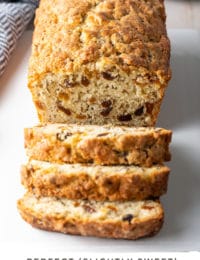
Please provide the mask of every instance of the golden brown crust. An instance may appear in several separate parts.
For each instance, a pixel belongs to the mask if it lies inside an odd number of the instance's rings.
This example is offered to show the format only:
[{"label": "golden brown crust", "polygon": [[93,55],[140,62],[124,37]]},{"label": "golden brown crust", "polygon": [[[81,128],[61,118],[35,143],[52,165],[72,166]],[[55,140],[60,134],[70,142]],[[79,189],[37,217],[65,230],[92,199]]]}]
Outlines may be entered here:
[{"label": "golden brown crust", "polygon": [[86,199],[100,201],[111,200],[109,201],[140,200],[152,197],[159,197],[164,194],[167,190],[168,177],[169,173],[169,168],[164,166],[156,166],[151,169],[146,168],[130,167],[125,166],[117,167],[82,165],[68,165],[63,167],[62,165],[46,163],[38,161],[31,161],[27,164],[22,166],[21,171],[21,179],[22,183],[28,191],[32,192],[38,196],[46,196],[65,197],[69,199]]},{"label": "golden brown crust", "polygon": [[171,131],[159,128],[129,128],[105,126],[101,127],[97,126],[81,126],[62,124],[49,124],[31,128],[27,128],[24,130],[25,136],[25,148],[30,159],[61,163],[92,163],[105,165],[124,164],[129,165],[131,164],[149,167],[154,164],[158,164],[170,160],[169,145],[172,133]]},{"label": "golden brown crust", "polygon": [[123,239],[130,239],[134,240],[140,238],[154,235],[159,232],[163,224],[164,220],[164,213],[161,205],[158,213],[154,216],[148,217],[134,221],[121,221],[103,220],[77,219],[70,219],[67,215],[65,216],[59,214],[55,214],[49,215],[42,212],[38,212],[31,208],[27,207],[24,203],[23,199],[18,201],[18,209],[23,219],[34,227],[45,230],[50,231],[61,232],[67,234],[87,236],[92,236],[108,238]]},{"label": "golden brown crust", "polygon": [[168,76],[169,60],[169,41],[167,37],[165,25],[165,13],[163,1],[159,0],[150,0],[146,1],[142,0],[108,0],[104,1],[100,0],[82,0],[66,1],[54,0],[50,2],[47,0],[41,0],[39,8],[36,13],[34,38],[33,39],[33,52],[29,70],[30,76],[36,75],[40,76],[44,73],[50,72],[55,73],[74,73],[83,65],[96,62],[103,57],[109,59],[109,63],[115,64],[124,70],[130,70],[131,66],[142,67],[152,71],[160,70]]}]

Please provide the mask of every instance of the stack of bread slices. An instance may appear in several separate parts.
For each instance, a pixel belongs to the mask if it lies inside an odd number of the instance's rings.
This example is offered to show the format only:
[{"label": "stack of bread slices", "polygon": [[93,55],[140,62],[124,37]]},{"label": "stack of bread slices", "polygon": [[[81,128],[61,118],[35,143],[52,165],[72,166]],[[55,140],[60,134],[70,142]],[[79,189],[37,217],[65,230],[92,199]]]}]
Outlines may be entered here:
[{"label": "stack of bread slices", "polygon": [[112,238],[135,239],[156,234],[163,224],[164,212],[159,199],[167,190],[169,170],[163,163],[170,160],[169,146],[172,134],[170,130],[154,127],[167,84],[170,78],[169,60],[170,48],[165,25],[165,13],[163,1],[119,0],[103,0],[55,1],[42,0],[36,13],[32,52],[29,69],[29,86],[39,117],[40,125],[25,129],[25,145],[28,161],[21,169],[21,182],[28,191],[18,202],[18,209],[23,219],[38,228],[66,233]]}]

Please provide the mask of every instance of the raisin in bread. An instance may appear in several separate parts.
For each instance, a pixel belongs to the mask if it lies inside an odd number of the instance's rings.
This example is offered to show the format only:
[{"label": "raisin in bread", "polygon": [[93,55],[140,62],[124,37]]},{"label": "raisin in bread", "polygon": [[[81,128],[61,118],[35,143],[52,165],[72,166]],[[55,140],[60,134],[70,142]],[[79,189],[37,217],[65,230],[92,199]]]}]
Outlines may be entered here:
[{"label": "raisin in bread", "polygon": [[90,163],[110,165],[113,164],[132,164],[150,167],[151,165],[161,163],[170,160],[169,145],[171,138],[172,131],[160,128],[150,128],[116,127],[107,125],[103,126],[87,125],[50,124],[46,124],[25,129],[25,146],[27,154],[31,159],[53,162],[64,163]]},{"label": "raisin in bread", "polygon": [[23,198],[18,201],[18,209],[23,219],[35,227],[46,230],[67,233],[75,235],[92,236],[112,238],[135,239],[156,234],[160,229],[163,223],[164,214],[162,206],[159,202],[150,200],[143,201],[119,202],[100,202],[81,200],[71,200],[52,197],[42,197],[38,198],[30,194],[26,194]]},{"label": "raisin in bread", "polygon": [[39,8],[36,13],[35,26],[29,69],[28,84],[41,122],[91,124],[114,124],[134,126],[154,126],[158,115],[167,84],[170,78],[169,60],[170,56],[170,45],[166,30],[166,18],[163,0],[99,0],[95,1],[87,0],[55,0],[51,1],[41,0]]},{"label": "raisin in bread", "polygon": [[21,167],[21,179],[22,183],[29,191],[34,193],[39,196],[48,196],[65,197],[69,199],[87,199],[99,201],[108,200],[112,201],[121,200],[130,200],[135,199],[140,200],[152,197],[159,197],[167,191],[167,186],[169,171],[168,167],[160,165],[153,166],[149,168],[133,166],[103,166],[88,164],[89,165],[79,164],[58,164],[32,160]]}]

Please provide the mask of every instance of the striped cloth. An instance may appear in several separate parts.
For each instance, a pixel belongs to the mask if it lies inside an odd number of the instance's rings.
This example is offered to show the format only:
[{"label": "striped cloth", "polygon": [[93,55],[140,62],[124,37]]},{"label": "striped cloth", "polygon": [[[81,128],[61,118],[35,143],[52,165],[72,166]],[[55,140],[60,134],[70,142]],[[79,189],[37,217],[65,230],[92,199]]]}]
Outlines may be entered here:
[{"label": "striped cloth", "polygon": [[36,0],[4,1],[0,0],[0,77],[4,71],[10,57],[12,53],[16,46],[18,40],[22,34],[27,25],[33,17],[36,6],[37,8],[38,1]]}]

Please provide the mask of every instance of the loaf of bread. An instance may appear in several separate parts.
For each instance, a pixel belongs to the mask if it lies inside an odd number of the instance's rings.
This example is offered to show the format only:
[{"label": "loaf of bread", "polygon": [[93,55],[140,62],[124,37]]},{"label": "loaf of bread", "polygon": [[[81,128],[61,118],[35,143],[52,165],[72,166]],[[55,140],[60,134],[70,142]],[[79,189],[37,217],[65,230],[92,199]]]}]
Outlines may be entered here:
[{"label": "loaf of bread", "polygon": [[47,196],[64,197],[70,199],[86,199],[100,201],[108,200],[113,201],[131,200],[135,199],[140,200],[152,197],[159,197],[167,191],[167,186],[169,171],[168,167],[160,165],[153,166],[149,168],[133,166],[100,166],[91,164],[87,165],[81,164],[58,164],[32,160],[21,167],[21,179],[22,183],[30,192],[34,193],[38,196]]},{"label": "loaf of bread", "polygon": [[163,0],[73,0],[51,0],[41,0],[39,8],[36,13],[35,28],[29,68],[28,83],[41,122],[91,124],[107,124],[135,126],[154,126],[159,112],[162,99],[168,82],[170,78],[169,60],[170,54],[170,46],[165,23],[166,18]]},{"label": "loaf of bread", "polygon": [[170,160],[169,145],[171,138],[171,131],[162,128],[122,127],[116,127],[108,125],[101,126],[91,125],[81,125],[83,126],[72,124],[73,125],[63,124],[46,124],[25,129],[25,146],[27,154],[31,159],[61,163],[92,163],[105,165],[122,164],[132,164],[149,167],[154,164],[158,164]]},{"label": "loaf of bread", "polygon": [[142,201],[120,202],[99,202],[83,200],[71,200],[52,197],[42,197],[38,198],[30,194],[26,194],[22,199],[18,201],[18,208],[21,214],[22,218],[33,226],[42,229],[67,233],[75,235],[94,236],[112,238],[135,239],[156,234],[160,229],[162,225],[164,216],[163,209],[159,202],[150,200]]}]

